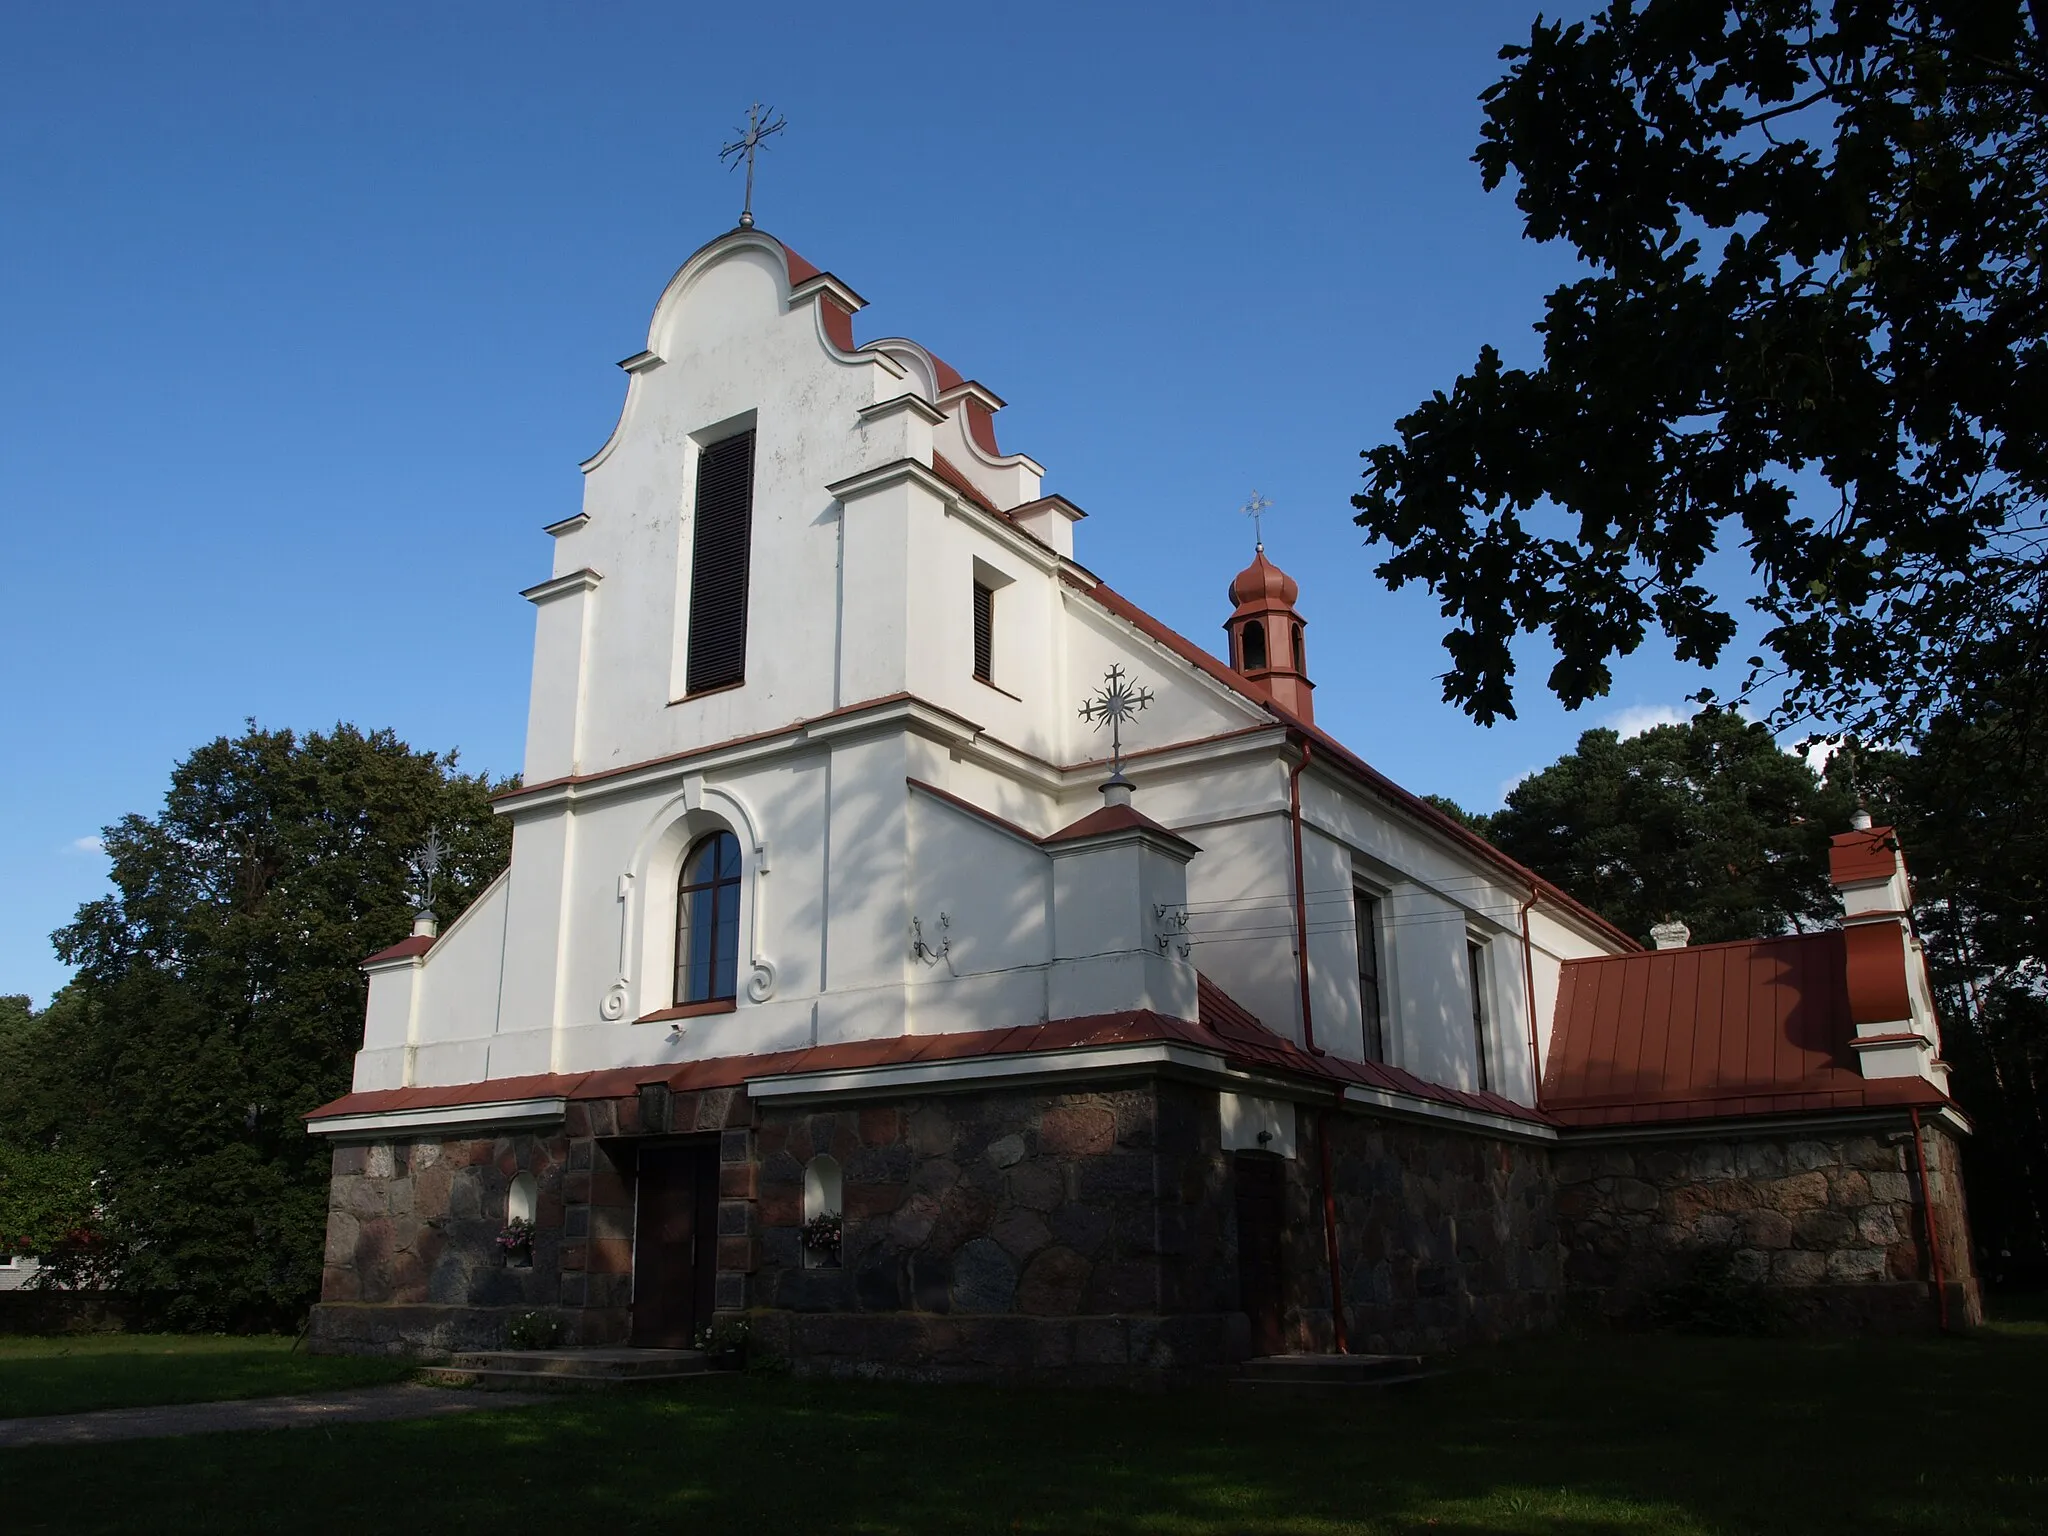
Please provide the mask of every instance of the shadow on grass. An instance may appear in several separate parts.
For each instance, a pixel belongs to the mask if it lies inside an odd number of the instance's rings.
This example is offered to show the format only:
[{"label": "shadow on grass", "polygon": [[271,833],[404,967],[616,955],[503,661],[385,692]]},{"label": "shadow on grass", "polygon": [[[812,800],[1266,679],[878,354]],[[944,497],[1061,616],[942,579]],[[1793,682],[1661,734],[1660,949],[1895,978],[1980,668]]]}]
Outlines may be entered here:
[{"label": "shadow on grass", "polygon": [[658,1395],[571,1399],[526,1410],[413,1423],[5,1453],[10,1527],[71,1532],[133,1528],[132,1489],[151,1488],[150,1529],[356,1531],[399,1519],[441,1532],[547,1529],[762,1531],[1288,1533],[1452,1531],[1493,1536],[1740,1532],[2036,1532],[2048,1492],[2033,1400],[2048,1363],[2048,1330],[2030,1326],[1962,1339],[1831,1344],[1746,1340],[1556,1338],[1468,1356],[1460,1373],[1417,1389],[1273,1406],[1220,1391],[1153,1396],[715,1379]]},{"label": "shadow on grass", "polygon": [[243,1398],[367,1385],[400,1379],[411,1373],[403,1361],[313,1356],[292,1349],[292,1339],[281,1337],[107,1334],[54,1337],[0,1337],[0,1418]]}]

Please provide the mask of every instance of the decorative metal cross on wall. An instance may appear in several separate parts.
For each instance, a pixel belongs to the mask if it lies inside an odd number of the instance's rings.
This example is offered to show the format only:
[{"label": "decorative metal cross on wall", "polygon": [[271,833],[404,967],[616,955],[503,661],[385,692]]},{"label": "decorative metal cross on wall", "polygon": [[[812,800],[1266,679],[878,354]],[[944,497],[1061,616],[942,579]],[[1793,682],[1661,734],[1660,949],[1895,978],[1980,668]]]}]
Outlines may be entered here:
[{"label": "decorative metal cross on wall", "polygon": [[1107,722],[1112,730],[1112,783],[1124,783],[1120,733],[1121,724],[1146,708],[1153,699],[1153,693],[1127,676],[1119,663],[1105,673],[1105,682],[1078,711],[1098,730]]},{"label": "decorative metal cross on wall", "polygon": [[740,228],[752,228],[754,223],[751,208],[756,150],[766,138],[786,128],[786,119],[774,116],[773,107],[764,109],[757,101],[750,107],[747,127],[734,130],[741,136],[721,148],[719,159],[735,169],[743,158],[746,169],[745,197],[739,223]]}]

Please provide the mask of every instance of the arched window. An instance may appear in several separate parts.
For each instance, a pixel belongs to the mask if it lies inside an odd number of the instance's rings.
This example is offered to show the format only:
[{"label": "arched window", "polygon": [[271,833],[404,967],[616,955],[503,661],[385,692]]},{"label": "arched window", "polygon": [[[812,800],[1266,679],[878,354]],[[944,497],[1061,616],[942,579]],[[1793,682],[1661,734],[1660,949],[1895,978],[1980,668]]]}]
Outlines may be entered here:
[{"label": "arched window", "polygon": [[1306,673],[1303,637],[1303,626],[1296,622],[1292,627],[1292,646],[1294,671]]},{"label": "arched window", "polygon": [[843,1177],[839,1162],[828,1154],[818,1154],[807,1163],[804,1170],[804,1268],[838,1267],[840,1254],[839,1225],[843,1207]]},{"label": "arched window", "polygon": [[674,1004],[679,1005],[728,1000],[735,998],[739,925],[740,849],[736,836],[723,830],[704,837],[694,844],[683,862],[678,889],[675,958]]},{"label": "arched window", "polygon": [[1263,670],[1267,665],[1267,652],[1263,621],[1258,619],[1246,621],[1241,631],[1242,669],[1246,671]]}]

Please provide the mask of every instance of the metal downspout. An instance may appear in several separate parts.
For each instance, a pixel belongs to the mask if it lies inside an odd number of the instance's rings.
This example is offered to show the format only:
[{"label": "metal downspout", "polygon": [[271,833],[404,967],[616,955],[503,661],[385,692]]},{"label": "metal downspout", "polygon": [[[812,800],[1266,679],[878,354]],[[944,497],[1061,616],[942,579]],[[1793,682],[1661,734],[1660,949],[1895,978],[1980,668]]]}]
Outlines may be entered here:
[{"label": "metal downspout", "polygon": [[[1312,745],[1303,738],[1301,761],[1290,770],[1290,811],[1293,857],[1297,968],[1304,1048],[1314,1055],[1322,1055],[1314,1040],[1308,966],[1300,777],[1312,760]],[[1330,1138],[1331,1112],[1327,1107],[1319,1112],[1317,1128],[1326,1258],[1329,1277],[1334,1349],[1337,1354],[1348,1354],[1348,1338],[1342,1296]],[[1335,1090],[1341,1104],[1343,1089]]]},{"label": "metal downspout", "polygon": [[1919,1111],[1916,1105],[1910,1109],[1912,1132],[1927,1231],[1932,1274],[1936,1292],[1940,1330],[1946,1333],[1950,1330],[1944,1273],[1941,1260],[1933,1197],[1928,1175],[1921,1135],[1921,1123]]}]

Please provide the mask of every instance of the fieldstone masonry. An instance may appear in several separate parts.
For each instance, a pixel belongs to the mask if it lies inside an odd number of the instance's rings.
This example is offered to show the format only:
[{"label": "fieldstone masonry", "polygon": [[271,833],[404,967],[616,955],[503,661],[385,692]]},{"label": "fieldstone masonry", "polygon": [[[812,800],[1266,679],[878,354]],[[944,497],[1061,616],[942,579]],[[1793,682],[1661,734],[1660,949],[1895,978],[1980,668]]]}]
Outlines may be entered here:
[{"label": "fieldstone masonry", "polygon": [[[718,1147],[714,1300],[720,1315],[748,1315],[760,1346],[806,1372],[939,1380],[998,1377],[1168,1381],[1218,1375],[1249,1352],[1249,1322],[1240,1309],[1232,1155],[1222,1148],[1215,1090],[1161,1078],[1094,1085],[1083,1091],[988,1090],[812,1107],[751,1101],[741,1088],[677,1094],[657,1084],[623,1097],[572,1102],[564,1125],[548,1132],[343,1145],[334,1154],[323,1299],[312,1324],[316,1348],[390,1352],[495,1347],[521,1312],[551,1314],[568,1344],[616,1344],[630,1337],[636,1149],[650,1140],[694,1139]],[[1900,1128],[1553,1145],[1302,1105],[1296,1158],[1286,1165],[1283,1335],[1292,1350],[1327,1350],[1333,1343],[1319,1136],[1328,1135],[1347,1335],[1353,1350],[1428,1352],[1553,1326],[1567,1302],[1625,1320],[1715,1257],[1725,1280],[1764,1288],[1807,1326],[1927,1326],[1930,1258],[1910,1132]],[[1933,1123],[1922,1134],[1954,1320],[1979,1317],[1954,1141]],[[844,1238],[837,1265],[807,1261],[800,1237],[806,1163],[823,1154],[839,1164]],[[538,1234],[529,1268],[511,1263],[497,1245],[513,1177],[536,1178]]]},{"label": "fieldstone masonry", "polygon": [[[1560,1315],[1564,1259],[1556,1217],[1548,1147],[1464,1132],[1333,1113],[1329,1118],[1340,1271],[1350,1349],[1363,1352],[1426,1352],[1548,1328]],[[1294,1248],[1289,1271],[1319,1282],[1322,1288],[1302,1287],[1296,1348],[1326,1350],[1333,1343],[1317,1171],[1310,1149],[1295,1166]]]},{"label": "fieldstone masonry", "polygon": [[[1160,1379],[1215,1372],[1243,1353],[1244,1321],[1235,1312],[1230,1196],[1212,1092],[1156,1081],[1072,1095],[1022,1091],[938,1096],[825,1111],[766,1108],[757,1127],[759,1266],[752,1292],[758,1335],[767,1347],[814,1372],[933,1379],[1036,1373],[1091,1380],[1141,1373]],[[800,1237],[805,1164],[820,1153],[836,1159],[843,1173],[844,1228],[838,1267],[806,1267]]]},{"label": "fieldstone masonry", "polygon": [[[1911,1128],[1745,1135],[1742,1139],[1663,1140],[1564,1149],[1554,1155],[1558,1206],[1570,1251],[1566,1281],[1583,1305],[1624,1320],[1642,1312],[1659,1293],[1711,1272],[1727,1284],[1760,1287],[1798,1327],[1860,1330],[1926,1326],[1930,1313],[1929,1249]],[[1940,1126],[1925,1126],[1920,1133],[1955,1322],[1981,1320],[1954,1141]]]}]

